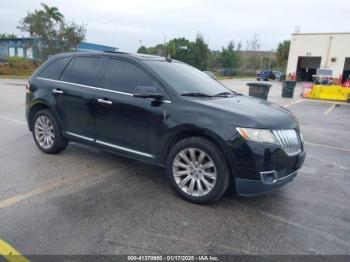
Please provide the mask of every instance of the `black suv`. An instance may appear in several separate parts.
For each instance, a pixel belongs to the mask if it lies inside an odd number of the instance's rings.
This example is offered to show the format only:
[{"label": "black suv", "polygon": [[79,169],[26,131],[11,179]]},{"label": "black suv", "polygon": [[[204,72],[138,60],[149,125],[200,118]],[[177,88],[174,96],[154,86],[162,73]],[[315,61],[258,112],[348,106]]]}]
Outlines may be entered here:
[{"label": "black suv", "polygon": [[227,88],[204,73],[184,63],[160,57],[119,53],[105,53],[68,53],[54,56],[35,72],[27,84],[26,107],[26,116],[36,144],[43,152],[51,154],[58,153],[66,148],[69,140],[98,146],[128,157],[165,167],[167,176],[176,192],[186,199],[198,203],[204,203],[219,199],[229,187],[240,195],[249,196],[261,194],[292,180],[303,163],[305,156],[302,138],[297,120],[287,109],[255,98],[244,96]]}]

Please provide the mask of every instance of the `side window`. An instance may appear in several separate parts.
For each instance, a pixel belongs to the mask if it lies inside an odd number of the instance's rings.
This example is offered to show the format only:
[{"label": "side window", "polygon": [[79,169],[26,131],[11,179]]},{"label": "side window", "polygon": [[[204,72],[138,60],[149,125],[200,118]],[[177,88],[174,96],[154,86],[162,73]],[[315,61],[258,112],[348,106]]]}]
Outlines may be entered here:
[{"label": "side window", "polygon": [[51,79],[58,80],[63,71],[70,59],[70,57],[62,57],[64,58],[59,58],[57,59],[46,67],[40,74],[39,77],[41,77]]},{"label": "side window", "polygon": [[74,60],[73,64],[68,67],[62,75],[61,80],[78,84],[93,86],[99,86],[100,82],[99,75],[100,68],[102,64],[102,58],[96,57],[78,57]]},{"label": "side window", "polygon": [[136,86],[155,86],[155,81],[146,73],[141,69],[135,65],[131,63],[121,60],[113,59],[109,59],[108,67],[107,68],[105,78],[105,88],[121,92],[132,93]]}]

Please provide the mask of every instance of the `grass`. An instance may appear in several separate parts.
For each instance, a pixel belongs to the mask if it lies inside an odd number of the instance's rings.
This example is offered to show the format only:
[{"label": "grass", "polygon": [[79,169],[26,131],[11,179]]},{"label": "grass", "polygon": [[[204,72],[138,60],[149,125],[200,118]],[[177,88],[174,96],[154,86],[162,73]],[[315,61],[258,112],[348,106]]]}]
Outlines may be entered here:
[{"label": "grass", "polygon": [[230,76],[217,76],[217,78],[216,76],[217,80],[225,80],[234,79],[234,77]]},{"label": "grass", "polygon": [[0,75],[0,79],[29,79],[30,77],[30,75]]},{"label": "grass", "polygon": [[16,78],[23,79],[27,78],[40,66],[40,62],[33,61],[22,57],[8,57],[0,63],[0,78]]}]

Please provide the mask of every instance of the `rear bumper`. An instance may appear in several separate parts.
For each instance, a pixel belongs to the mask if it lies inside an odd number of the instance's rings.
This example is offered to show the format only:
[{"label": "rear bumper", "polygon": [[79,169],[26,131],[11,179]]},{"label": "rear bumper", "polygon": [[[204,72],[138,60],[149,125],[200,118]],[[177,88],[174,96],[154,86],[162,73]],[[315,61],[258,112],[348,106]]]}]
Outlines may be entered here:
[{"label": "rear bumper", "polygon": [[[236,193],[241,196],[255,196],[263,194],[268,192],[274,189],[284,185],[291,181],[295,178],[297,174],[297,170],[300,169],[304,162],[306,154],[307,153],[303,152],[298,155],[298,159],[294,167],[292,172],[282,177],[278,177],[277,172],[275,171],[260,172],[260,180],[256,180],[240,178],[235,178]],[[264,180],[264,174],[272,174],[275,173],[275,178],[277,179]]]}]

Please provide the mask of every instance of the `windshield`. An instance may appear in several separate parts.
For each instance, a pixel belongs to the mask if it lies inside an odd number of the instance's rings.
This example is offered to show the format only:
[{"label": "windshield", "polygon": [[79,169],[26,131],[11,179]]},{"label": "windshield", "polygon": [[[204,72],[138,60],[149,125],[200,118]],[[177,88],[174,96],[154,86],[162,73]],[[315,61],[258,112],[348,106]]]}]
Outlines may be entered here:
[{"label": "windshield", "polygon": [[144,62],[149,66],[164,80],[179,94],[204,94],[209,96],[213,96],[217,94],[224,93],[232,93],[232,91],[223,85],[206,74],[186,64],[173,61],[174,62],[162,61],[153,61],[149,60]]}]

